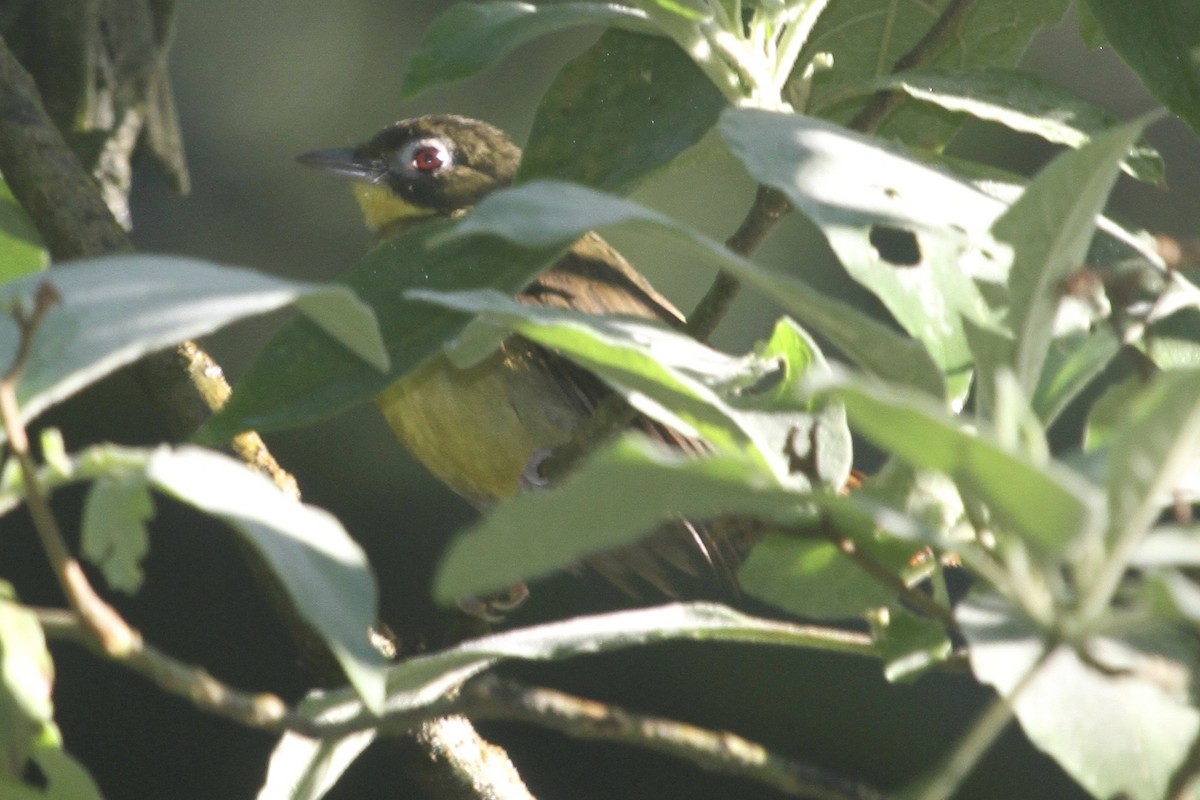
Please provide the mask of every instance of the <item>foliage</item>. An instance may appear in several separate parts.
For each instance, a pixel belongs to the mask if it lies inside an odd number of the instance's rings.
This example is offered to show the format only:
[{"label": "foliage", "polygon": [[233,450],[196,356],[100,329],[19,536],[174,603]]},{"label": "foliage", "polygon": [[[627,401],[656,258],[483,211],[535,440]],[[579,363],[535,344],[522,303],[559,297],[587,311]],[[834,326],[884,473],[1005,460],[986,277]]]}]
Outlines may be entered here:
[{"label": "foliage", "polygon": [[[37,324],[0,327],[0,359],[21,366],[15,394],[21,424],[141,355],[291,301],[306,314],[283,325],[200,439],[215,444],[245,430],[302,426],[360,403],[440,350],[462,365],[485,356],[511,331],[558,351],[597,375],[639,412],[709,445],[706,456],[681,457],[630,433],[598,446],[567,479],[494,508],[449,545],[431,591],[443,602],[502,589],[638,539],[668,519],[737,516],[766,532],[739,571],[743,591],[779,609],[830,625],[817,630],[705,604],[679,604],[514,630],[387,666],[367,643],[377,592],[363,552],[328,513],[293,503],[243,465],[200,447],[93,448],[70,454],[49,434],[36,475],[9,465],[0,480],[0,506],[7,514],[42,488],[89,483],[82,549],[115,589],[136,592],[154,534],[152,489],[225,521],[262,554],[298,614],[336,656],[352,688],[314,694],[294,711],[313,731],[335,719],[340,728],[319,744],[294,728],[282,738],[262,797],[320,797],[382,728],[374,715],[433,714],[469,680],[503,659],[559,659],[678,638],[852,651],[879,659],[889,680],[911,679],[959,660],[1000,696],[935,768],[896,796],[948,797],[1010,718],[1093,797],[1176,797],[1195,776],[1200,717],[1190,683],[1197,661],[1199,531],[1189,512],[1200,499],[1200,291],[1189,274],[1167,268],[1145,236],[1101,216],[1119,174],[1161,183],[1162,161],[1142,137],[1157,113],[1127,122],[1013,68],[1033,32],[1060,17],[1066,3],[1006,2],[1000,27],[995,3],[935,3],[967,9],[940,32],[925,2],[892,3],[886,26],[876,4],[847,0],[631,0],[625,3],[461,3],[433,24],[404,81],[408,93],[482,70],[519,44],[576,24],[614,25],[557,77],[538,112],[517,186],[494,193],[463,218],[423,225],[374,249],[333,286],[316,288],[192,260],[122,255],[36,271],[25,226],[7,225],[0,246],[20,265],[0,293],[17,320],[28,320],[39,283],[52,283],[59,300]],[[588,230],[644,230],[776,299],[784,314],[761,345],[736,357],[663,326],[529,307],[507,299]],[[730,156],[816,226],[850,277],[880,300],[885,321],[813,289],[801,264],[769,268],[679,221],[623,197],[709,134]],[[49,777],[49,794],[19,787],[28,796],[73,796],[55,785],[92,786],[61,750],[47,688],[54,674],[38,620],[6,591],[0,602],[0,785],[17,785],[30,761]],[[1196,14],[1190,2],[1089,2],[1091,21],[1171,111],[1200,132]],[[948,159],[941,148],[966,116],[997,122],[1069,147],[1030,179]],[[1084,442],[1052,450],[1049,434],[1070,403],[1093,389]],[[856,444],[851,430],[885,454],[885,465],[847,489]],[[851,648],[839,634],[868,622],[872,638]],[[1121,371],[1120,352],[1138,352],[1142,371]],[[969,575],[969,589],[949,591],[946,571]],[[890,64],[915,51],[910,70],[890,74]]]}]

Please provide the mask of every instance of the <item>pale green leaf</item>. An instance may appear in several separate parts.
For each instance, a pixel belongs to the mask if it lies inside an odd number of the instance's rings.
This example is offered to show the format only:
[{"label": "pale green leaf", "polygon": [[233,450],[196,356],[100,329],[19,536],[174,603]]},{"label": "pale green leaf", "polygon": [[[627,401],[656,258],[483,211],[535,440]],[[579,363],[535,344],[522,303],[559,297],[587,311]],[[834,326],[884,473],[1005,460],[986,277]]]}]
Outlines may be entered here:
[{"label": "pale green leaf", "polygon": [[149,534],[145,524],[153,517],[155,509],[152,498],[144,481],[139,477],[123,479],[102,479],[94,482],[89,490],[84,506],[82,524],[81,549],[84,556],[102,570],[109,587],[132,594],[139,589],[144,578],[141,563],[149,549]]},{"label": "pale green leaf", "polygon": [[[1045,80],[1034,73],[993,67],[979,70],[933,68],[912,70],[878,79],[870,86],[873,90],[898,89],[915,98],[935,104],[949,111],[963,113],[1004,125],[1016,131],[1037,135],[1048,141],[1076,148],[1086,144],[1093,136],[1120,125],[1120,119],[1110,111],[1082,100],[1070,92]],[[1164,167],[1161,156],[1147,143],[1140,141],[1135,143],[1121,165],[1125,171],[1142,180],[1161,185],[1164,179]]]},{"label": "pale green leaf", "polygon": [[1103,502],[1097,490],[1068,469],[1054,463],[1040,464],[1003,448],[991,437],[964,429],[963,423],[929,400],[907,391],[847,375],[824,379],[817,376],[810,387],[814,394],[830,396],[844,404],[851,426],[885,450],[917,467],[939,471],[949,476],[966,495],[985,502],[1001,526],[1021,534],[1045,552],[1058,555],[1075,542],[1088,539],[1099,532],[1104,520]]},{"label": "pale green leaf", "polygon": [[[746,615],[721,605],[709,603],[680,603],[580,617],[486,636],[436,653],[413,657],[389,669],[387,707],[390,712],[416,709],[432,704],[470,678],[506,659],[537,661],[559,660],[660,642],[684,640],[817,648],[859,655],[870,655],[875,651],[865,636],[849,632],[777,621]],[[312,717],[343,720],[363,718],[358,702],[345,691],[336,691],[302,701],[298,710]]]},{"label": "pale green leaf", "polygon": [[882,142],[814,118],[745,109],[730,109],[723,114],[718,129],[752,177],[785,193],[791,202],[820,228],[849,275],[877,295],[900,324],[924,345],[949,379],[953,398],[961,401],[969,385],[971,358],[963,330],[963,318],[984,324],[993,316],[972,278],[995,271],[995,263],[1006,257],[991,241],[987,231],[1005,206],[968,182],[891,149]]},{"label": "pale green leaf", "polygon": [[579,186],[547,181],[537,181],[487,196],[449,235],[454,239],[488,233],[531,247],[563,246],[592,229],[621,224],[640,226],[663,236],[763,291],[805,324],[832,341],[848,357],[867,370],[894,381],[911,385],[936,396],[943,395],[943,381],[925,349],[852,307],[813,290],[796,274],[765,268],[736,255],[713,240],[654,211],[634,203]]},{"label": "pale green leaf", "polygon": [[[793,488],[806,490],[814,479],[841,485],[850,469],[850,440],[840,408],[814,409],[796,389],[809,368],[824,368],[824,361],[814,343],[795,325],[782,321],[762,354],[733,357],[713,349],[680,332],[659,323],[618,316],[599,317],[566,310],[530,306],[494,292],[437,293],[414,291],[409,296],[469,312],[561,353],[605,381],[639,411],[685,435],[705,439],[717,449],[745,452]],[[754,384],[769,378],[778,380],[766,396],[753,391]],[[793,465],[800,458],[818,467],[810,476]],[[488,344],[495,347],[499,338],[490,335]],[[472,357],[481,356],[472,340]]]},{"label": "pale green leaf", "polygon": [[364,552],[331,514],[288,497],[265,477],[233,459],[195,447],[155,450],[147,467],[147,478],[158,490],[225,521],[265,558],[300,615],[323,639],[366,704],[377,711],[383,700],[385,659],[369,644],[368,629],[376,623],[377,589]]},{"label": "pale green leaf", "polygon": [[629,434],[598,451],[553,489],[524,493],[495,508],[491,513],[456,536],[443,557],[435,579],[434,596],[445,603],[502,589],[518,582],[548,574],[590,555],[634,542],[664,522],[678,518],[704,519],[727,513],[746,513],[765,519],[793,520],[800,516],[802,497],[780,489],[772,474],[744,456],[720,453],[704,456],[685,455],[636,434]]},{"label": "pale green leaf", "polygon": [[1173,503],[1184,480],[1195,473],[1200,465],[1200,369],[1163,371],[1129,398],[1111,440],[1109,455],[1109,536],[1111,540],[1138,541],[1154,522],[1162,508]]},{"label": "pale green leaf", "polygon": [[1013,247],[1014,257],[1009,277],[1009,325],[1015,336],[1014,370],[1021,385],[1030,396],[1037,388],[1053,335],[1055,322],[1064,294],[1061,282],[1083,263],[1094,231],[1096,217],[1102,210],[1113,185],[1122,159],[1156,113],[1097,136],[1082,149],[1061,153],[1026,188],[1021,197],[994,224],[993,235]]},{"label": "pale green leaf", "polygon": [[[1161,630],[1145,629],[1137,646],[1115,639],[1094,639],[1088,642],[1089,665],[1067,646],[1059,646],[1039,665],[1047,646],[1043,637],[1023,616],[996,595],[974,592],[957,609],[956,617],[968,642],[972,669],[977,677],[1011,700],[1023,730],[1033,743],[1054,758],[1064,770],[1096,797],[1127,797],[1133,800],[1162,800],[1173,774],[1187,756],[1200,728],[1200,712],[1192,705],[1185,689],[1190,666],[1196,660],[1195,646]],[[1011,694],[1033,668],[1037,674],[1015,697]],[[1161,679],[1172,672],[1180,674],[1179,684],[1173,687]],[[1157,650],[1143,651],[1147,643]]]},{"label": "pale green leaf", "polygon": [[[345,287],[305,284],[194,259],[160,256],[120,255],[74,262],[58,266],[46,274],[29,276],[0,286],[0,307],[20,302],[29,310],[38,285],[46,281],[54,286],[61,300],[45,317],[32,342],[29,359],[17,388],[23,418],[28,420],[87,385],[146,354],[213,331],[237,319],[274,310],[305,296],[309,304],[332,302],[341,314],[370,315],[370,311],[352,298]],[[339,330],[356,330],[355,348],[366,357],[386,359],[373,322],[365,318],[354,324],[339,324]],[[18,333],[15,324],[0,324],[0,360],[6,365],[17,349]]]}]

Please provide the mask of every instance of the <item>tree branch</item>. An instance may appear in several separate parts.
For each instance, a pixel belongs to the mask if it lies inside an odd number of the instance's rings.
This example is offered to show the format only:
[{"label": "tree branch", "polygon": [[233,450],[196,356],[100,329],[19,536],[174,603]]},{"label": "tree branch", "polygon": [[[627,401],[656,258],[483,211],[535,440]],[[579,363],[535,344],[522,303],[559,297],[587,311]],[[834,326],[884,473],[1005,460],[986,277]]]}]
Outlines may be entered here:
[{"label": "tree branch", "polygon": [[461,697],[462,713],[473,718],[525,722],[554,730],[577,738],[633,745],[688,761],[702,768],[751,780],[770,786],[786,794],[823,800],[882,800],[885,796],[876,790],[830,774],[813,766],[785,758],[733,733],[711,730],[672,720],[638,714],[618,707],[540,687],[528,687],[489,675],[465,685]]},{"label": "tree branch", "polygon": [[[932,62],[946,47],[970,10],[977,0],[953,0],[920,40],[908,51],[896,61],[891,70],[894,74],[924,66]],[[884,120],[894,112],[907,97],[903,92],[894,89],[876,92],[849,124],[849,128],[865,133],[872,133],[877,130]]]}]

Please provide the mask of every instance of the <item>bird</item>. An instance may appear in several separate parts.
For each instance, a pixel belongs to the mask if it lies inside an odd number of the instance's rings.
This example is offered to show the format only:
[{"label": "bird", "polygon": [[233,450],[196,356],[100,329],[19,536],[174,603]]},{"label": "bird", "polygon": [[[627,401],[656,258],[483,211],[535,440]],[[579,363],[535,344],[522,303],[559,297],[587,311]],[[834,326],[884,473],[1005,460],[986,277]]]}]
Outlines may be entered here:
[{"label": "bird", "polygon": [[[541,456],[564,444],[610,392],[601,380],[564,357],[517,335],[510,335],[486,361],[459,369],[439,353],[383,390],[375,401],[397,438],[439,480],[483,511],[527,488],[530,466]],[[513,184],[523,151],[502,131],[484,121],[457,115],[437,114],[396,121],[359,146],[312,151],[296,157],[303,165],[350,180],[367,226],[380,241],[432,220],[463,215],[489,193]],[[591,231],[516,296],[522,302],[598,314],[632,315],[683,329],[685,316],[604,239]],[[707,569],[729,586],[740,548],[701,525],[677,519],[637,544],[587,557],[585,563],[632,597],[640,597],[646,584],[669,596],[677,596],[675,575]],[[705,445],[641,416],[630,425],[685,452],[703,453]]]}]

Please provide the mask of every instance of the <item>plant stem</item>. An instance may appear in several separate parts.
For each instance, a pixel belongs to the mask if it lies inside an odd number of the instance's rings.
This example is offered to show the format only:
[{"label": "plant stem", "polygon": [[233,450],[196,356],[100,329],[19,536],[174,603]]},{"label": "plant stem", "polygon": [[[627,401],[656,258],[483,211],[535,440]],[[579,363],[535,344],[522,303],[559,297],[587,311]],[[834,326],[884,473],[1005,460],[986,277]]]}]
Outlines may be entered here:
[{"label": "plant stem", "polygon": [[1019,697],[1040,673],[1042,668],[1058,648],[1050,647],[1045,650],[1006,697],[998,696],[975,721],[954,750],[942,763],[934,773],[899,793],[900,800],[943,800],[951,795],[991,747],[1012,718],[1015,705]]}]

